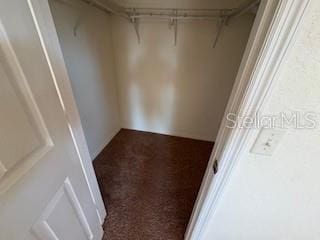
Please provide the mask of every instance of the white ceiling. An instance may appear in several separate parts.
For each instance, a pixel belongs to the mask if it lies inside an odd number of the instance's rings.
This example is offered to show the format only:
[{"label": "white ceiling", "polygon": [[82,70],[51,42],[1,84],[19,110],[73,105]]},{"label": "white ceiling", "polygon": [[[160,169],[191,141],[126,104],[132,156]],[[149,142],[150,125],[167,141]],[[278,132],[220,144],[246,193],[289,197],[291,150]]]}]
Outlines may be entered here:
[{"label": "white ceiling", "polygon": [[[249,0],[111,0],[118,4],[125,7],[133,7],[140,8],[138,7],[149,8],[235,8],[247,1]],[[105,1],[109,1],[107,0],[101,0],[102,2]]]}]

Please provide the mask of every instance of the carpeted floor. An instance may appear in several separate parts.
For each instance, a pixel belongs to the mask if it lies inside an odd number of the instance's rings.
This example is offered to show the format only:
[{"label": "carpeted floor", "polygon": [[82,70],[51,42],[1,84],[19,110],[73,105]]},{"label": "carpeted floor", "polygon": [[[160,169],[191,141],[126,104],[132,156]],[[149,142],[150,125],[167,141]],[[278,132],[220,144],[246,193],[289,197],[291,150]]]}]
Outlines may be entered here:
[{"label": "carpeted floor", "polygon": [[108,215],[104,225],[105,233],[103,240],[182,240],[205,169],[213,146],[213,142],[209,142],[136,131],[122,129],[112,140],[94,161],[94,165],[98,180],[108,211]]}]

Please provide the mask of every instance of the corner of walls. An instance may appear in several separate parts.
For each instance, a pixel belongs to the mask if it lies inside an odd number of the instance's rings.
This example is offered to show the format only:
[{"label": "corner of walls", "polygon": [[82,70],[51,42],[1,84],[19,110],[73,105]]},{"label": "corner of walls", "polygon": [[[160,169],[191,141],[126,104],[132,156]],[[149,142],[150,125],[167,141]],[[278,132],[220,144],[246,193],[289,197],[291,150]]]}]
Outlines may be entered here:
[{"label": "corner of walls", "polygon": [[115,128],[114,127],[113,132],[112,132],[108,135],[104,141],[102,141],[100,145],[96,148],[94,152],[90,152],[90,156],[92,161],[96,160],[95,159],[109,143],[115,135],[119,132],[121,128],[119,127],[120,128]]},{"label": "corner of walls", "polygon": [[216,48],[212,50],[212,44],[215,26],[215,22],[197,22],[179,23],[177,46],[173,45],[173,34],[165,22],[153,21],[145,21],[140,23],[139,30],[142,43],[138,44],[136,34],[131,24],[125,20],[118,17],[112,17],[112,37],[113,41],[121,124],[125,128],[213,141],[215,140],[234,81],[251,28],[254,19],[249,16],[243,16],[224,28]]},{"label": "corner of walls", "polygon": [[120,92],[119,79],[119,75],[117,67],[117,59],[115,47],[116,45],[116,40],[114,36],[115,35],[114,31],[116,18],[118,18],[119,17],[115,15],[111,15],[110,18],[110,32],[112,43],[112,55],[114,66],[114,71],[116,87],[116,91],[118,110],[119,124],[120,122],[119,132],[124,126],[123,117],[120,99]]},{"label": "corner of walls", "polygon": [[[92,161],[101,151],[112,138],[121,128],[116,82],[116,75],[114,59],[113,46],[111,35],[111,17],[105,13],[78,0],[69,0],[64,2],[56,1],[50,1],[50,5],[67,68],[81,120],[84,132]],[[72,31],[79,15],[83,15],[75,37]],[[81,12],[84,10],[89,11],[84,14]]]}]

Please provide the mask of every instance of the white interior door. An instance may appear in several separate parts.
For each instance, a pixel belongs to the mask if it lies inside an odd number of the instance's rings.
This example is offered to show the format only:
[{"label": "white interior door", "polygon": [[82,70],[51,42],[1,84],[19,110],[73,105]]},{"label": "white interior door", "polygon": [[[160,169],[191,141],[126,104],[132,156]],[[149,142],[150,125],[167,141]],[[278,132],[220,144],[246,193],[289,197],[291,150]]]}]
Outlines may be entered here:
[{"label": "white interior door", "polygon": [[56,83],[42,47],[32,15],[32,11],[27,0],[0,0],[0,155],[0,240],[80,240],[101,239],[103,233],[97,209],[80,162],[79,151],[75,147],[63,106],[57,89]]}]

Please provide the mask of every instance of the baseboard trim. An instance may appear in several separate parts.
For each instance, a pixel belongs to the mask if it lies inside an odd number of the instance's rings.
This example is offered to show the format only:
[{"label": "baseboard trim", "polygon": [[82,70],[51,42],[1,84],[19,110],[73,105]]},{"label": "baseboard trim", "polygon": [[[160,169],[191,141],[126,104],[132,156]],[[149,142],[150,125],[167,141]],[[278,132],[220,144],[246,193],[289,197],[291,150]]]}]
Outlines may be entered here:
[{"label": "baseboard trim", "polygon": [[97,149],[92,153],[90,152],[91,161],[94,161],[95,159],[109,143],[113,138],[121,129],[120,127],[116,129],[112,132],[107,137]]},{"label": "baseboard trim", "polygon": [[133,130],[159,134],[171,136],[187,138],[197,140],[213,142],[215,141],[215,139],[205,136],[195,134],[183,133],[185,132],[171,131],[160,130],[147,129],[132,127],[131,127],[125,126],[127,127],[123,127],[123,129]]}]

